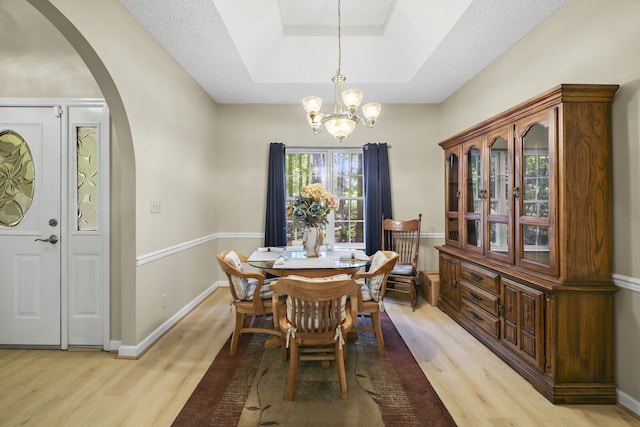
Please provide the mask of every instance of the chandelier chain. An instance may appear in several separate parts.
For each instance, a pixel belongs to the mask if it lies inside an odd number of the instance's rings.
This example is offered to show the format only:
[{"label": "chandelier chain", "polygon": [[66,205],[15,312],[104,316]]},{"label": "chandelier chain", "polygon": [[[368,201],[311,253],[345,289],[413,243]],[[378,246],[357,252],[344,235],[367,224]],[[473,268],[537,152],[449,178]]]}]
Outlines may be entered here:
[{"label": "chandelier chain", "polygon": [[342,28],[341,0],[337,0],[338,70],[331,80],[334,84],[335,98],[334,110],[333,114],[321,114],[322,98],[315,96],[306,97],[302,101],[303,106],[307,113],[307,120],[314,134],[318,134],[324,128],[339,141],[350,135],[358,123],[366,127],[373,127],[380,113],[381,107],[379,103],[366,103],[362,108],[363,118],[357,115],[357,110],[362,100],[363,94],[361,90],[353,89],[343,90],[343,84],[346,79],[341,73],[342,53],[341,32]]},{"label": "chandelier chain", "polygon": [[342,54],[341,49],[341,0],[338,0],[338,65],[337,74],[341,74],[341,58]]}]

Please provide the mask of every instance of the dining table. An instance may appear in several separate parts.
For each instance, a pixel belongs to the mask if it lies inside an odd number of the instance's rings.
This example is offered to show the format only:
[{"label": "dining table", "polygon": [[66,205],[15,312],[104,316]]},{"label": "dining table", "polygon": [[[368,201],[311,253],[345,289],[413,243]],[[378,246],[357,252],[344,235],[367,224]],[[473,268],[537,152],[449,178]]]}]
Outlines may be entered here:
[{"label": "dining table", "polygon": [[341,274],[354,274],[369,263],[369,258],[363,250],[328,245],[320,247],[320,255],[316,257],[307,257],[307,253],[302,246],[270,247],[258,248],[252,252],[247,261],[249,265],[272,275],[281,277],[291,275],[314,278],[331,276]]},{"label": "dining table", "polygon": [[[370,260],[364,251],[356,249],[326,245],[321,247],[319,257],[308,257],[302,245],[292,245],[284,247],[264,247],[258,248],[251,253],[247,260],[248,265],[278,277],[293,275],[311,278],[329,277],[340,274],[354,274],[362,268],[367,266]],[[280,347],[282,343],[279,337],[269,337],[264,344],[265,349]],[[353,336],[347,336],[353,339]]]}]

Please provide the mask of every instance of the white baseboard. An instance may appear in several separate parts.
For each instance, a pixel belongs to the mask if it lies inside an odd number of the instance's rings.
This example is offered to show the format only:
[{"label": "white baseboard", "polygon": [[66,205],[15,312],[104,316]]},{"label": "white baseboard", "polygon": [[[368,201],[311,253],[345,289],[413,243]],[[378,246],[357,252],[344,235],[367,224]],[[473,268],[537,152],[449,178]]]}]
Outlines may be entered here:
[{"label": "white baseboard", "polygon": [[[207,297],[220,286],[225,286],[225,283],[220,282],[216,282],[161,325],[149,335],[145,338],[136,346],[129,346],[117,345],[118,357],[124,358],[137,359],[170,329]],[[111,349],[116,349],[114,345]],[[111,342],[116,343],[116,341]]]},{"label": "white baseboard", "polygon": [[636,414],[640,416],[640,401],[633,398],[619,389],[616,389],[617,400],[619,404],[623,406]]},{"label": "white baseboard", "polygon": [[[613,273],[612,276],[614,283],[621,288],[635,292],[640,292],[640,279]],[[616,391],[617,399],[618,403],[636,414],[640,416],[640,402],[617,388]]]}]

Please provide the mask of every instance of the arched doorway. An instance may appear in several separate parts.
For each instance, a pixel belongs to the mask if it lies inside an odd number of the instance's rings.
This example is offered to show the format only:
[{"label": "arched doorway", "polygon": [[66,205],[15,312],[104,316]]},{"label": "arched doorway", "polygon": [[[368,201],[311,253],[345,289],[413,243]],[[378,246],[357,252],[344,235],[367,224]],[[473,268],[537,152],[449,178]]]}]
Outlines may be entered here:
[{"label": "arched doorway", "polygon": [[[136,285],[135,249],[136,245],[135,220],[135,162],[131,132],[125,108],[117,88],[109,72],[91,45],[67,17],[56,8],[50,1],[28,0],[31,5],[56,27],[57,29],[73,47],[89,69],[100,89],[109,108],[111,133],[111,180],[110,193],[111,207],[110,211],[111,219],[110,247],[112,255],[110,261],[110,319],[109,323],[110,335],[107,339],[112,343],[127,342],[135,342],[135,311]],[[92,6],[81,5],[88,8]]]}]

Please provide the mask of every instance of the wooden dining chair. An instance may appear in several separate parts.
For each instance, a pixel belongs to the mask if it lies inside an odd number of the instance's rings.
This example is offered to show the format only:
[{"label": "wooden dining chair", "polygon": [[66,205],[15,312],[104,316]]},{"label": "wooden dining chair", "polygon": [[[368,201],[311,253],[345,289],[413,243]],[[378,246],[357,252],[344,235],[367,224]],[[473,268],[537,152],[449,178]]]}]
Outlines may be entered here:
[{"label": "wooden dining chair", "polygon": [[380,355],[384,355],[384,340],[381,327],[380,314],[384,309],[383,301],[386,290],[386,283],[389,275],[396,263],[399,255],[391,251],[377,251],[371,258],[371,263],[368,271],[354,274],[352,278],[356,279],[361,286],[360,297],[358,307],[358,318],[371,318],[371,327],[365,326],[357,326],[352,328],[352,332],[362,333],[363,332],[373,332],[376,338]]},{"label": "wooden dining chair", "polygon": [[387,218],[383,218],[382,227],[382,249],[397,252],[399,256],[394,268],[390,273],[387,280],[387,292],[395,292],[409,294],[410,302],[412,308],[414,311],[417,301],[417,295],[418,281],[417,268],[420,242],[421,212],[417,219],[407,220],[396,220]]},{"label": "wooden dining chair", "polygon": [[[265,324],[253,325],[259,317],[273,316],[273,309],[274,305],[268,283],[265,284],[265,276],[260,272],[245,272],[243,264],[247,262],[247,256],[237,252],[226,250],[217,254],[216,258],[221,268],[227,277],[235,311],[235,324],[231,342],[230,351],[231,357],[236,354],[239,337],[244,333],[260,333],[274,335],[280,338],[281,334],[274,322],[270,321]],[[286,350],[282,344],[283,360],[286,360]],[[247,317],[252,320],[247,322]]]},{"label": "wooden dining chair", "polygon": [[[272,292],[273,304],[276,305],[275,316],[286,344],[290,351],[289,357],[290,361],[287,386],[287,400],[295,400],[296,373],[298,361],[309,360],[326,362],[335,361],[337,366],[341,399],[347,399],[347,385],[345,367],[345,349],[347,333],[352,327],[357,310],[358,296],[360,285],[348,275],[339,275],[325,278],[309,278],[298,276],[287,276],[271,283],[270,288]],[[286,301],[277,302],[279,293],[286,295]]]}]

